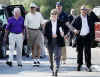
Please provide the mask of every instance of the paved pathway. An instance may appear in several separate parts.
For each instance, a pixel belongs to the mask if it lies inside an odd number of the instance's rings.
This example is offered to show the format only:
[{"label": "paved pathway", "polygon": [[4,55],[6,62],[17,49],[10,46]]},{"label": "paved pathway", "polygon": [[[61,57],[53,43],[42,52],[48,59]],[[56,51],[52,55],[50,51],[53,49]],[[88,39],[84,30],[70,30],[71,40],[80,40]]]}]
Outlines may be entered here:
[{"label": "paved pathway", "polygon": [[[32,66],[32,62],[31,58],[26,58],[24,57],[23,63],[23,67],[21,68],[18,67],[16,62],[14,60],[13,67],[10,67],[5,64],[6,60],[0,60],[0,77],[9,77],[7,76],[12,77],[52,77],[51,74],[51,70],[50,72],[49,66],[48,57],[47,57],[43,59],[41,59],[41,63],[40,67],[34,67]],[[93,72],[86,72],[86,67],[87,66],[83,65],[82,70],[81,72],[76,71],[77,64],[76,61],[77,58],[76,57],[77,54],[74,48],[73,50],[71,47],[67,47],[67,57],[66,64],[64,65],[62,64],[59,72],[58,77],[100,77],[100,62],[99,57],[100,59],[100,54],[99,50],[100,50],[99,48],[93,49],[92,50],[92,55],[93,53],[92,57],[93,67],[92,65]]]}]

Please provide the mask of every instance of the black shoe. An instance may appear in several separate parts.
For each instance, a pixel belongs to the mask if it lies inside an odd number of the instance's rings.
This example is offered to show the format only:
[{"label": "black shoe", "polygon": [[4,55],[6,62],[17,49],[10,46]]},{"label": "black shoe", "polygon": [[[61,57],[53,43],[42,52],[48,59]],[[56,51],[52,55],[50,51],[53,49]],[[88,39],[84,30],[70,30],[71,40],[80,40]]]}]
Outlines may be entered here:
[{"label": "black shoe", "polygon": [[6,64],[11,67],[12,67],[12,62],[8,62],[7,60]]},{"label": "black shoe", "polygon": [[92,70],[93,69],[89,68],[89,72],[92,72]]},{"label": "black shoe", "polygon": [[34,61],[33,63],[33,67],[37,65],[37,62]]},{"label": "black shoe", "polygon": [[53,70],[52,72],[52,76],[55,76],[55,74]]},{"label": "black shoe", "polygon": [[18,64],[18,67],[22,67],[22,64]]},{"label": "black shoe", "polygon": [[54,73],[54,71],[53,66],[50,66],[50,68],[52,72],[52,76],[56,75]]},{"label": "black shoe", "polygon": [[81,69],[81,65],[78,65],[77,70],[78,71],[82,70]]},{"label": "black shoe", "polygon": [[26,57],[29,57],[28,53],[27,55],[26,53]]},{"label": "black shoe", "polygon": [[38,62],[37,60],[37,64],[40,64],[39,60]]},{"label": "black shoe", "polygon": [[91,68],[87,68],[88,73],[89,72],[92,72],[92,69]]},{"label": "black shoe", "polygon": [[37,60],[36,66],[39,67],[40,66],[40,62],[38,61]]},{"label": "black shoe", "polygon": [[58,68],[55,72],[55,76],[58,76]]}]

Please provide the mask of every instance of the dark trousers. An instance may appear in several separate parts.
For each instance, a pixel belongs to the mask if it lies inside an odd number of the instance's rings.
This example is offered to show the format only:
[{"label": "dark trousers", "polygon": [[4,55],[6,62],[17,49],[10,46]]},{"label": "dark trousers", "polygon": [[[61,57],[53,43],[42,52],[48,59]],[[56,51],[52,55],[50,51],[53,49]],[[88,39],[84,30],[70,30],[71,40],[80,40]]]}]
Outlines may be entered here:
[{"label": "dark trousers", "polygon": [[88,68],[91,66],[91,46],[90,35],[89,34],[85,36],[78,36],[77,43],[77,61],[78,65],[82,65],[83,63],[83,53],[84,51],[85,58],[85,62]]},{"label": "dark trousers", "polygon": [[51,44],[48,45],[49,55],[51,67],[54,67],[54,61],[56,65],[56,68],[59,68],[60,64],[61,54],[61,47],[59,47],[56,43],[56,39],[52,39],[52,40]]}]

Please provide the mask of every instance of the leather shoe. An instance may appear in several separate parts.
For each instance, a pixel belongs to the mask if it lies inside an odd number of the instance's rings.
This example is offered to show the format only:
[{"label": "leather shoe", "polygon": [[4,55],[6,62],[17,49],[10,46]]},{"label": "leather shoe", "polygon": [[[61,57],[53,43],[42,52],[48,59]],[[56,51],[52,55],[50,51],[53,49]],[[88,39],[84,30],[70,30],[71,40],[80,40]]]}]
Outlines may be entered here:
[{"label": "leather shoe", "polygon": [[18,64],[18,67],[22,67],[22,64]]},{"label": "leather shoe", "polygon": [[81,69],[81,65],[78,65],[77,67],[77,71],[80,71]]},{"label": "leather shoe", "polygon": [[53,70],[52,72],[52,76],[56,75],[55,74]]},{"label": "leather shoe", "polygon": [[58,69],[56,69],[55,74],[55,76],[58,76]]},{"label": "leather shoe", "polygon": [[12,62],[7,61],[6,64],[11,67],[12,67]]},{"label": "leather shoe", "polygon": [[92,69],[91,68],[87,68],[88,73],[89,72],[92,72]]},{"label": "leather shoe", "polygon": [[52,72],[52,76],[56,75],[54,73],[54,71],[53,66],[50,66],[50,68]]}]

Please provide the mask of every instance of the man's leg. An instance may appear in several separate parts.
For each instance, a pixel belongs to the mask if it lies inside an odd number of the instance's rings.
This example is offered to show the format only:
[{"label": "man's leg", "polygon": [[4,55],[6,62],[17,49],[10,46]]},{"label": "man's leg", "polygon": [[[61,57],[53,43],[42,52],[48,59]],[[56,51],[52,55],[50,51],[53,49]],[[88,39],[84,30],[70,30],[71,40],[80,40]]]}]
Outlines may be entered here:
[{"label": "man's leg", "polygon": [[33,65],[34,67],[37,63],[36,58],[36,45],[32,45],[32,55],[33,61]]},{"label": "man's leg", "polygon": [[50,64],[50,68],[52,72],[53,77],[54,75],[54,61],[53,52],[49,52],[49,56]]},{"label": "man's leg", "polygon": [[89,40],[86,42],[85,43],[85,61],[88,68],[91,73],[91,44]]},{"label": "man's leg", "polygon": [[44,37],[42,33],[41,34],[41,49],[40,54],[40,58],[45,57],[45,48],[44,41]]},{"label": "man's leg", "polygon": [[35,57],[35,51],[34,53],[36,46],[34,45],[32,45],[32,56],[33,60]]},{"label": "man's leg", "polygon": [[77,48],[77,62],[78,66],[77,67],[77,71],[80,71],[80,69],[83,63],[83,45],[84,45],[82,41],[83,41],[83,38],[79,38],[81,39],[78,41],[76,48],[77,46],[76,50]]},{"label": "man's leg", "polygon": [[40,60],[40,52],[41,50],[40,45],[37,45],[37,56],[36,54],[37,58],[37,62],[38,66],[40,63],[39,58]]},{"label": "man's leg", "polygon": [[37,60],[36,58],[37,61],[37,65],[40,65],[40,60],[39,62],[40,57],[41,45],[41,43],[42,39],[40,30],[39,30],[35,33],[37,34],[36,37],[35,41],[36,49],[36,56]]},{"label": "man's leg", "polygon": [[61,52],[62,56],[61,54],[62,63],[65,64],[66,64],[66,56],[67,58],[66,53],[66,46],[62,47],[61,48]]},{"label": "man's leg", "polygon": [[10,32],[9,39],[9,58],[7,62],[5,63],[8,64],[10,66],[12,66],[13,57],[13,53],[15,48],[15,35],[11,33]]},{"label": "man's leg", "polygon": [[53,50],[52,46],[48,46],[49,59],[50,63],[50,68],[52,72],[53,77],[54,75],[54,61]]},{"label": "man's leg", "polygon": [[49,52],[49,54],[50,66],[50,67],[52,71],[54,66],[53,65],[53,53],[51,52]]},{"label": "man's leg", "polygon": [[56,46],[55,49],[55,53],[54,51],[55,55],[56,67],[55,72],[55,76],[57,76],[59,70],[61,57],[61,47]]},{"label": "man's leg", "polygon": [[22,54],[23,42],[23,35],[21,34],[20,33],[18,37],[17,35],[16,41],[17,49],[16,47],[17,56],[17,60],[18,66],[22,66]]}]

